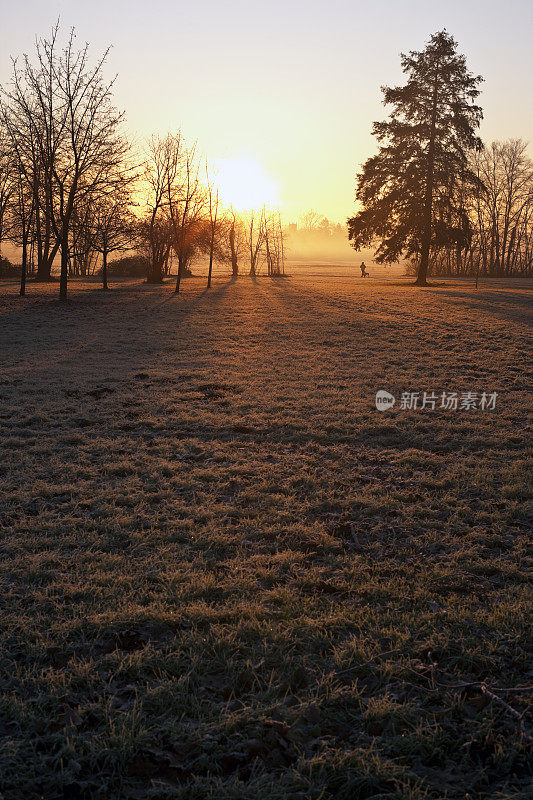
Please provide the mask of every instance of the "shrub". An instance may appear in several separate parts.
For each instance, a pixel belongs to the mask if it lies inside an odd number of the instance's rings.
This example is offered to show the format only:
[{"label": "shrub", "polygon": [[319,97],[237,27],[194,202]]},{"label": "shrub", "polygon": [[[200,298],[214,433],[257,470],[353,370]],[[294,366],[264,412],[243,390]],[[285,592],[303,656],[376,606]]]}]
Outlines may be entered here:
[{"label": "shrub", "polygon": [[149,260],[145,256],[137,255],[126,256],[109,262],[107,267],[108,277],[144,277],[148,274]]},{"label": "shrub", "polygon": [[21,266],[12,264],[8,259],[0,257],[0,278],[16,278],[20,277],[21,270]]}]

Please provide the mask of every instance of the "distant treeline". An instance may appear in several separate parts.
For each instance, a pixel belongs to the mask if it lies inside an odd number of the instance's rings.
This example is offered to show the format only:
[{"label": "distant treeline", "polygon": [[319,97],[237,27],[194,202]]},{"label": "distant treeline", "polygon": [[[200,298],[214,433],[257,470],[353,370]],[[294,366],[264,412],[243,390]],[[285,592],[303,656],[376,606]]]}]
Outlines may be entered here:
[{"label": "distant treeline", "polygon": [[[496,142],[471,156],[472,169],[480,179],[481,189],[464,193],[457,200],[457,205],[461,208],[462,216],[455,228],[449,222],[445,229],[454,231],[454,236],[443,237],[431,246],[430,273],[439,276],[458,276],[477,275],[499,277],[510,276],[533,277],[533,161],[526,155],[527,144],[521,140],[510,140],[505,142]],[[416,259],[410,271],[416,273]],[[459,183],[458,194],[463,190]]]},{"label": "distant treeline", "polygon": [[291,258],[302,259],[316,259],[328,261],[332,259],[353,260],[354,255],[348,241],[346,224],[342,224],[331,221],[326,217],[310,209],[300,217],[297,223],[291,223],[285,228]]}]

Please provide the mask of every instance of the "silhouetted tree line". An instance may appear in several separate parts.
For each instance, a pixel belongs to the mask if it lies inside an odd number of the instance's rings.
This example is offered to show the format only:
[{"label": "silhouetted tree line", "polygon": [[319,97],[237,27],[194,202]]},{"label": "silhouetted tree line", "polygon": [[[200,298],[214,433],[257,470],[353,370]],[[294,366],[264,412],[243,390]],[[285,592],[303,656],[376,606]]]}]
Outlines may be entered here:
[{"label": "silhouetted tree line", "polygon": [[425,285],[428,274],[450,275],[531,276],[533,272],[532,212],[533,208],[533,164],[526,154],[526,144],[519,140],[512,140],[485,148],[476,133],[482,118],[482,110],[476,103],[482,78],[467,71],[465,57],[457,52],[457,43],[445,30],[431,36],[425,50],[401,55],[403,72],[408,76],[405,85],[393,88],[384,87],[384,104],[393,106],[388,120],[374,123],[373,132],[379,143],[379,152],[365,162],[359,175],[356,197],[362,207],[348,222],[349,238],[356,250],[377,244],[376,262],[389,263],[409,258],[419,285]]},{"label": "silhouetted tree line", "polygon": [[209,256],[208,286],[211,282],[213,261],[230,264],[234,278],[239,274],[239,265],[244,261],[251,275],[256,275],[263,266],[269,276],[284,272],[284,254],[283,233],[279,212],[265,209],[253,210],[245,214],[237,214],[232,208],[222,209],[215,178],[210,174],[208,166],[198,155],[195,146],[188,146],[179,132],[162,136],[153,136],[148,142],[144,156],[139,188],[148,209],[139,227],[143,247],[150,264],[148,282],[159,283],[170,273],[173,257],[177,260],[176,292],[179,292],[181,279],[187,272],[196,257],[201,254]]},{"label": "silhouetted tree line", "polygon": [[21,249],[21,294],[25,293],[27,275],[41,281],[51,280],[53,265],[60,259],[60,299],[67,298],[68,277],[92,275],[99,267],[103,288],[108,289],[109,259],[114,254],[137,252],[134,270],[145,264],[147,281],[160,284],[177,262],[176,293],[196,256],[208,256],[210,286],[214,261],[230,264],[233,276],[238,276],[241,263],[246,263],[252,276],[264,267],[269,276],[284,272],[284,243],[279,214],[264,209],[240,216],[232,209],[222,208],[215,182],[204,159],[184,141],[181,132],[153,137],[142,147],[134,146],[124,133],[124,116],[112,103],[113,82],[103,80],[107,52],[92,65],[87,45],[77,49],[73,31],[63,47],[59,43],[59,26],[54,27],[50,39],[39,39],[33,60],[26,56],[14,63],[11,83],[0,91],[0,245],[7,240]]},{"label": "silhouetted tree line", "polygon": [[[533,276],[533,162],[526,154],[527,144],[521,140],[510,140],[506,142],[496,142],[471,156],[471,167],[480,180],[478,191],[468,192],[459,186],[455,204],[460,211],[454,223],[449,217],[442,221],[437,217],[435,224],[436,234],[430,247],[430,273],[437,276],[479,276],[502,277],[508,276],[529,277]],[[415,259],[408,268],[409,272],[416,273],[418,264]]]},{"label": "silhouetted tree line", "polygon": [[[526,154],[527,144],[520,139],[494,143],[473,156],[472,169],[476,172],[482,185],[481,191],[468,198],[468,241],[456,260],[456,271],[460,274],[478,272],[482,274],[499,276],[506,275],[533,276],[533,162]],[[439,265],[439,273],[443,268]]]}]

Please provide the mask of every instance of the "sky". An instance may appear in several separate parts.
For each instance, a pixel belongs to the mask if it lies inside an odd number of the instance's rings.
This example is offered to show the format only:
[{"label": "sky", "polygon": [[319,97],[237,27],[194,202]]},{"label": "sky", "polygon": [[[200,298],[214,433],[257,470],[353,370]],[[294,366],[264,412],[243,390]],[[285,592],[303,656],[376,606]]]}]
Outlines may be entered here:
[{"label": "sky", "polygon": [[94,59],[112,44],[106,68],[108,77],[116,75],[115,104],[126,112],[128,130],[137,138],[179,129],[219,166],[226,158],[241,175],[246,166],[275,190],[285,218],[292,221],[309,208],[342,222],[354,209],[355,176],[360,164],[377,149],[371,133],[372,122],[386,117],[379,86],[402,82],[399,53],[422,48],[432,32],[445,28],[457,39],[471,71],[485,77],[480,100],[485,118],[480,132],[485,141],[511,137],[533,140],[533,112],[531,77],[533,73],[533,0],[452,0],[436,2],[429,0],[319,0],[197,0],[188,3],[181,0],[28,0],[17,3],[0,0],[3,34],[0,40],[0,84],[9,81],[12,57],[33,52],[35,37],[46,35],[58,17],[65,32],[75,27],[80,45],[89,41]]}]

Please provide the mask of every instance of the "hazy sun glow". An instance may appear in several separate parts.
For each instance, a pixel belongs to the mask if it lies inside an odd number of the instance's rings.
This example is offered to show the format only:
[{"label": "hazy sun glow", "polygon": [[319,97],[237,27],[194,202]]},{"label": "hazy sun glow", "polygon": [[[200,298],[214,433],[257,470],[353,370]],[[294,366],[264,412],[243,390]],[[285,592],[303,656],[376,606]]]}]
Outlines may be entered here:
[{"label": "hazy sun glow", "polygon": [[231,205],[236,211],[243,211],[264,206],[279,205],[278,188],[275,182],[257,161],[250,157],[242,156],[241,157],[225,158],[217,160],[216,165],[217,170],[216,181],[219,187],[222,201],[227,205]]}]

